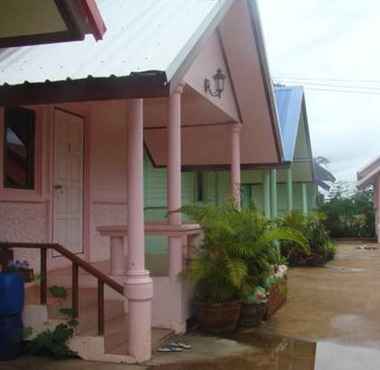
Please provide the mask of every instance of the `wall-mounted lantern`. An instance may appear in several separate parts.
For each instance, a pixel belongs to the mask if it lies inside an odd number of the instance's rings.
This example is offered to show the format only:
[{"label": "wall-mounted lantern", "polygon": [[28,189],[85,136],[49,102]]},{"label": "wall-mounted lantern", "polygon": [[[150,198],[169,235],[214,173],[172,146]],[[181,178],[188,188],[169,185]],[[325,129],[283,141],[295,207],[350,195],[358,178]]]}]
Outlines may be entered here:
[{"label": "wall-mounted lantern", "polygon": [[219,67],[213,77],[215,87],[214,91],[213,89],[212,91],[211,85],[211,81],[207,78],[205,78],[204,82],[204,86],[205,92],[210,94],[211,96],[221,98],[222,93],[224,90],[225,81],[227,77],[222,71]]}]

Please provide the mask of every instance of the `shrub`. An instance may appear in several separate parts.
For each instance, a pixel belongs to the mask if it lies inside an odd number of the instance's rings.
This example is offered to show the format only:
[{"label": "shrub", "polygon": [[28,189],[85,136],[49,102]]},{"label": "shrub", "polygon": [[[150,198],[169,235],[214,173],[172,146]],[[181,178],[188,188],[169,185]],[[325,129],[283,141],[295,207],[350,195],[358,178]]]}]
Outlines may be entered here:
[{"label": "shrub", "polygon": [[333,198],[322,204],[321,209],[325,214],[326,218],[324,221],[325,226],[329,231],[331,236],[335,238],[344,237],[364,237],[371,238],[375,237],[375,214],[373,206],[373,190],[368,190],[364,191],[357,191],[350,195],[343,195],[343,193],[339,191],[335,194]]},{"label": "shrub", "polygon": [[[67,318],[66,322],[58,325],[53,329],[47,329],[37,335],[32,339],[27,342],[26,349],[26,353],[35,356],[49,357],[58,360],[74,358],[78,357],[77,353],[73,351],[69,348],[69,342],[74,335],[75,329],[78,325],[78,321],[74,317],[73,309],[66,309],[60,309],[61,313]],[[33,334],[32,330],[26,334],[29,336]]]},{"label": "shrub", "polygon": [[251,293],[255,287],[263,284],[269,275],[273,273],[273,266],[282,262],[281,255],[275,241],[280,240],[291,240],[295,243],[305,246],[307,242],[299,232],[286,227],[278,227],[252,208],[238,210],[231,204],[219,206],[207,205],[188,206],[183,208],[183,212],[203,227],[204,239],[197,256],[193,259],[186,275],[196,283],[196,296],[199,301],[207,303],[218,303],[235,300],[244,295]]},{"label": "shrub", "polygon": [[325,216],[321,213],[317,213],[307,216],[304,215],[298,212],[290,212],[289,214],[277,220],[277,224],[282,227],[288,227],[297,230],[304,235],[308,242],[309,249],[307,253],[303,250],[300,249],[298,245],[290,241],[285,241],[281,242],[281,255],[286,258],[288,262],[291,266],[302,265],[322,265],[335,257],[335,246],[330,239],[327,231],[324,225]]}]

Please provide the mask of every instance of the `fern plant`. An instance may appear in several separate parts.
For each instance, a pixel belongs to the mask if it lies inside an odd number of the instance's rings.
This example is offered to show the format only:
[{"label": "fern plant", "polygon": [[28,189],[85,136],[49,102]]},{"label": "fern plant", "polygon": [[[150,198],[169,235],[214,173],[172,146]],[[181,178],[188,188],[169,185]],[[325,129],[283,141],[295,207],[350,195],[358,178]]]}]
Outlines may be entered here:
[{"label": "fern plant", "polygon": [[74,317],[74,311],[71,309],[66,309],[62,308],[60,311],[66,318],[66,322],[58,325],[53,329],[47,329],[35,336],[32,340],[27,339],[33,334],[32,328],[25,332],[25,336],[27,340],[26,349],[26,353],[35,356],[49,357],[58,360],[73,358],[77,358],[78,354],[70,349],[69,342],[74,335],[75,329],[79,323]]},{"label": "fern plant", "polygon": [[253,208],[239,210],[235,208],[233,204],[229,203],[220,206],[208,205],[196,205],[184,207],[182,211],[193,220],[202,226],[204,233],[204,238],[197,255],[192,261],[185,275],[196,283],[196,294],[199,301],[207,303],[220,303],[240,299],[243,295],[250,294],[255,288],[263,283],[268,275],[272,273],[273,266],[282,262],[278,247],[274,241],[281,240],[291,240],[306,248],[307,241],[300,233],[289,228],[278,227],[269,221]]},{"label": "fern plant", "polygon": [[291,241],[285,241],[281,243],[281,252],[284,258],[286,258],[290,265],[299,265],[308,264],[308,261],[321,261],[318,263],[322,264],[333,258],[335,254],[335,246],[331,241],[323,223],[325,216],[320,213],[316,213],[306,216],[299,212],[293,211],[277,220],[277,225],[281,227],[288,227],[298,231],[304,235],[307,240],[308,246],[308,251],[300,249],[298,245]]}]

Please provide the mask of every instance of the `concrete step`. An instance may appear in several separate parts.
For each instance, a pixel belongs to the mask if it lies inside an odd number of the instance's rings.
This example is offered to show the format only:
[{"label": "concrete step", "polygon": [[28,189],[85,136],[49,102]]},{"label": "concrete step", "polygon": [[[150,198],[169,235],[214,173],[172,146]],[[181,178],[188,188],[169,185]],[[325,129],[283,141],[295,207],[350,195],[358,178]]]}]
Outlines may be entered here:
[{"label": "concrete step", "polygon": [[[127,328],[127,324],[128,314],[122,314],[115,317],[105,320],[105,327],[104,339],[105,347],[105,353],[119,355],[126,355],[127,351],[128,335]],[[164,329],[152,328],[152,346],[153,350],[157,349],[173,332],[170,330]],[[96,328],[92,328],[85,331],[81,331],[80,335],[92,337],[97,335],[97,331]]]},{"label": "concrete step", "polygon": [[[101,361],[118,363],[131,362],[135,360],[127,355],[128,336],[127,327],[127,323],[128,315],[124,313],[124,306],[123,302],[110,300],[105,300],[105,321],[104,326],[105,330],[104,337],[98,337],[97,290],[92,288],[80,288],[79,297],[79,326],[76,331],[76,334],[69,346],[80,355],[84,359],[95,361]],[[58,310],[62,307],[71,307],[71,289],[68,289],[68,294],[65,300],[53,305],[49,298],[50,303],[47,308],[49,320],[49,324],[52,328],[60,322],[56,319],[62,319],[62,315],[59,315]],[[152,328],[152,347],[153,351],[172,335],[172,330]],[[39,287],[31,287],[27,294],[28,304],[39,305]],[[48,322],[42,323],[41,329],[45,330]]]},{"label": "concrete step", "polygon": [[[79,312],[78,317],[79,325],[76,332],[80,335],[92,331],[94,336],[97,336],[98,320],[98,307],[97,290],[92,288],[79,288]],[[124,306],[123,302],[115,300],[104,300],[104,316],[105,322],[124,315]],[[62,319],[62,313],[60,313],[60,309],[65,308],[72,308],[72,290],[67,288],[67,298],[64,300],[55,304],[48,303],[48,313],[50,319]]]}]

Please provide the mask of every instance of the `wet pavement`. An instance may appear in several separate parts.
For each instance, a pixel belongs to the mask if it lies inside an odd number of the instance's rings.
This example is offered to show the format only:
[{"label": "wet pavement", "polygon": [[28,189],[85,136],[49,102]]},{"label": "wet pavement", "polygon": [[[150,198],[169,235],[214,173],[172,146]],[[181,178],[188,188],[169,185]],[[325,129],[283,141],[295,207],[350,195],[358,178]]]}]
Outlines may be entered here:
[{"label": "wet pavement", "polygon": [[317,343],[287,338],[264,336],[251,333],[239,336],[239,340],[245,343],[253,346],[252,350],[243,355],[237,356],[227,357],[206,361],[179,362],[160,366],[153,368],[156,370],[378,370],[380,367],[380,351],[369,348],[344,346],[329,342],[321,342]]},{"label": "wet pavement", "polygon": [[362,244],[340,244],[336,259],[323,268],[299,268],[291,269],[289,275],[289,290],[288,303],[268,322],[257,328],[238,333],[232,337],[241,344],[248,344],[253,348],[242,355],[216,359],[210,361],[182,362],[159,367],[160,370],[313,370],[380,370],[380,249],[364,249]]},{"label": "wet pavement", "polygon": [[259,332],[267,334],[276,335],[318,342],[323,341],[328,341],[343,345],[367,347],[380,350],[380,249],[372,250],[358,249],[359,245],[351,244],[339,245],[336,259],[323,268],[301,268],[291,269],[289,275],[289,290],[288,303],[274,316],[272,320],[260,327]]},{"label": "wet pavement", "polygon": [[193,344],[193,351],[177,354],[162,354],[155,356],[154,360],[144,366],[134,366],[92,363],[81,361],[56,362],[43,359],[24,358],[14,362],[0,364],[0,370],[117,370],[121,369],[132,370],[152,369],[165,370],[380,370],[380,250],[367,250],[351,244],[339,245],[337,259],[324,268],[301,268],[291,269],[289,275],[289,292],[288,303],[268,322],[255,329],[245,330],[230,337],[217,339],[205,336],[191,335],[186,339]]}]

